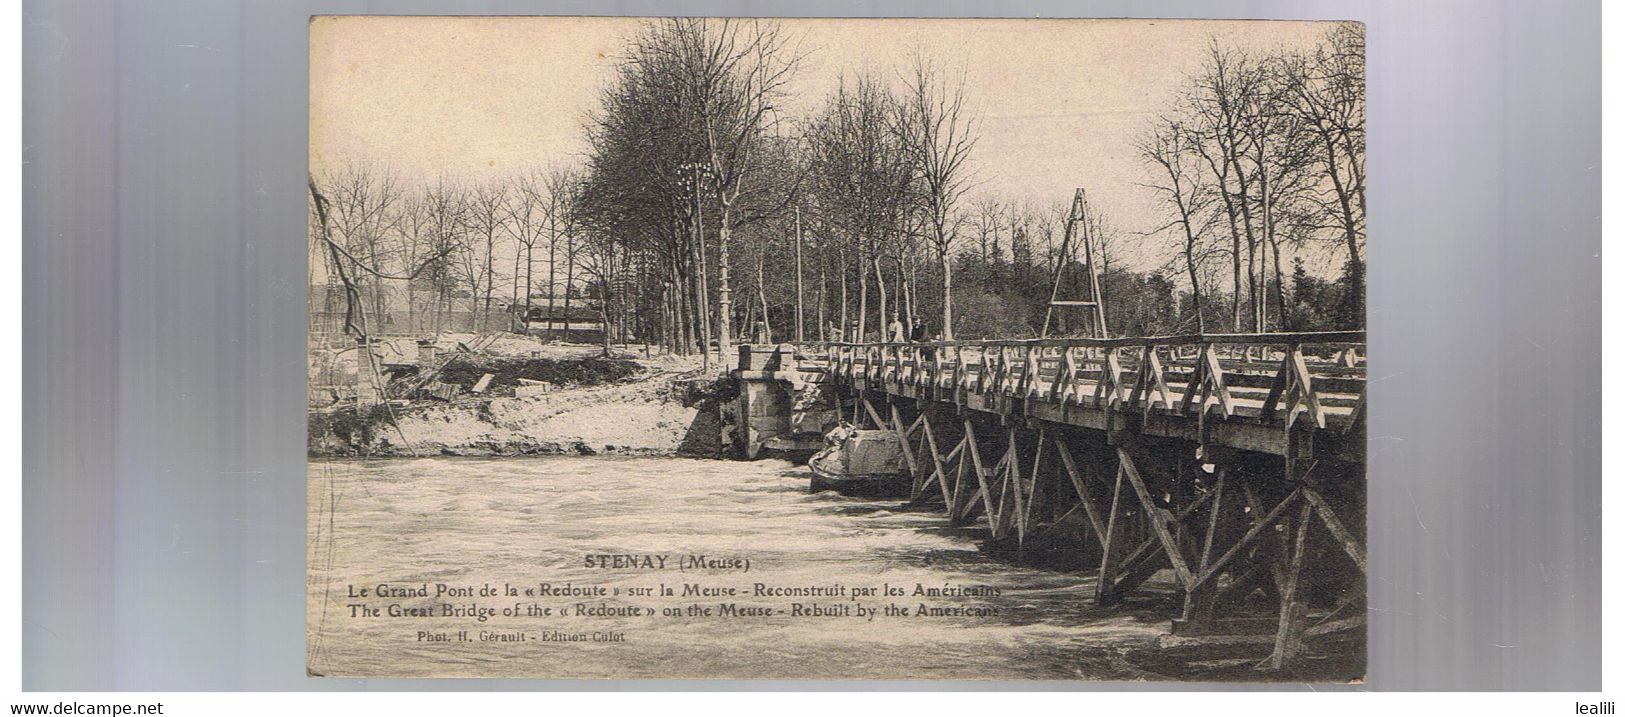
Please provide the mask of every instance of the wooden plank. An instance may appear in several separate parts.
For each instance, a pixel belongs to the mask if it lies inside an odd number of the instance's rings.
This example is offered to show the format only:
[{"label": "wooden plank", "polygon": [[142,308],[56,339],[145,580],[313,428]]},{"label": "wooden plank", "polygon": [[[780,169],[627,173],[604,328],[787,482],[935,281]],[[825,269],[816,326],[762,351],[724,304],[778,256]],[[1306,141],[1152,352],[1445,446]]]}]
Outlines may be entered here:
[{"label": "wooden plank", "polygon": [[1054,401],[1064,402],[1066,393],[1075,374],[1075,364],[1072,357],[1072,348],[1063,348],[1061,354],[1060,361],[1050,391],[1049,400]]},{"label": "wooden plank", "polygon": [[1013,455],[1008,449],[987,473],[991,482],[985,484],[989,491],[988,498],[994,502],[991,507],[995,512],[988,513],[990,531],[995,538],[1003,538],[1007,531],[1010,508],[1011,491],[1009,489],[1010,474],[1009,469]]},{"label": "wooden plank", "polygon": [[[1284,535],[1273,536],[1275,545],[1266,547],[1266,560],[1276,593],[1285,588],[1286,580],[1284,568],[1284,554],[1289,536]],[[1266,510],[1263,502],[1252,482],[1243,480],[1240,484],[1252,515],[1257,516],[1266,516],[1273,511]],[[1277,505],[1277,508],[1284,508],[1284,505]]]},{"label": "wooden plank", "polygon": [[1169,567],[1166,554],[1155,546],[1157,540],[1153,538],[1142,545],[1144,549],[1135,551],[1121,561],[1119,572],[1111,584],[1112,600],[1120,600],[1164,568]]},{"label": "wooden plank", "polygon": [[[1188,380],[1178,410],[1181,415],[1188,414],[1195,398],[1207,383],[1205,374],[1207,370],[1206,363],[1199,360],[1194,366],[1191,376]],[[1202,410],[1205,414],[1205,405]]]},{"label": "wooden plank", "polygon": [[1235,557],[1284,514],[1286,509],[1301,496],[1301,489],[1295,489],[1255,524],[1234,544],[1193,581],[1193,587],[1199,587],[1219,573]]},{"label": "wooden plank", "polygon": [[1229,416],[1233,414],[1234,408],[1230,393],[1225,381],[1224,373],[1212,344],[1207,344],[1204,349],[1204,359],[1206,363],[1205,379],[1219,399],[1220,405],[1224,415]]},{"label": "wooden plank", "polygon": [[1076,504],[1064,512],[1062,514],[1038,531],[1038,536],[1046,536],[1058,530],[1060,526],[1076,512],[1082,508]]},{"label": "wooden plank", "polygon": [[964,425],[968,442],[967,451],[972,461],[972,466],[975,472],[977,483],[990,524],[996,521],[996,508],[992,502],[992,498],[987,481],[987,474],[984,469],[974,435],[974,427],[970,420],[966,418]]},{"label": "wooden plank", "polygon": [[1122,370],[1118,349],[1114,347],[1106,350],[1101,377],[1096,387],[1095,396],[1097,404],[1104,408],[1110,408],[1121,400],[1120,389]]},{"label": "wooden plank", "polygon": [[1036,349],[1037,357],[1033,362],[1031,372],[1027,379],[1024,397],[1029,399],[1034,398],[1041,398],[1045,395],[1043,385],[1043,370],[1044,356],[1047,348],[1041,347]]},{"label": "wooden plank", "polygon": [[1016,428],[1012,426],[1008,429],[1009,443],[1009,463],[1008,467],[1009,483],[1009,489],[1013,491],[1014,505],[1014,516],[1017,532],[1018,541],[1023,540],[1025,536],[1026,526],[1026,499],[1022,492],[1021,477],[1022,473],[1020,469]]},{"label": "wooden plank", "polygon": [[[952,505],[951,492],[946,480],[946,473],[943,467],[943,460],[940,456],[937,442],[926,414],[922,412],[921,416],[928,449],[931,456],[935,478],[940,488],[945,504],[951,509]],[[952,457],[946,459],[951,461]]]},{"label": "wooden plank", "polygon": [[956,502],[955,506],[956,514],[964,509],[961,503],[965,502],[965,497],[972,494],[967,489],[973,488],[975,482],[966,475],[973,469],[970,458],[971,442],[969,436],[963,436],[957,449],[959,453],[956,464],[954,497]]},{"label": "wooden plank", "polygon": [[1308,628],[1304,632],[1304,637],[1317,637],[1343,631],[1356,629],[1366,625],[1366,615],[1362,613],[1341,619],[1324,622]]},{"label": "wooden plank", "polygon": [[1331,505],[1312,487],[1306,485],[1302,488],[1305,498],[1314,506],[1321,521],[1363,573],[1368,573],[1365,551],[1359,542],[1347,529],[1336,515]]},{"label": "wooden plank", "polygon": [[958,516],[958,520],[962,523],[967,523],[978,514],[984,512],[983,505],[984,496],[980,487],[973,485],[965,486],[970,489],[970,494]]},{"label": "wooden plank", "polygon": [[1273,652],[1261,665],[1267,669],[1281,669],[1295,660],[1302,651],[1305,625],[1306,607],[1304,596],[1303,568],[1306,555],[1306,541],[1312,507],[1310,502],[1304,501],[1300,510],[1289,562],[1287,566],[1287,584],[1282,592],[1279,623]]},{"label": "wooden plank", "polygon": [[1207,570],[1215,536],[1217,532],[1220,513],[1223,506],[1222,501],[1228,469],[1222,466],[1218,468],[1211,506],[1209,510],[1209,522],[1200,557],[1199,566],[1199,572],[1203,573]]},{"label": "wooden plank", "polygon": [[904,427],[900,414],[895,404],[889,405],[893,426],[903,447],[903,453],[911,475],[915,479],[916,489],[921,479],[921,472],[910,442],[908,429]]},{"label": "wooden plank", "polygon": [[1029,531],[1033,523],[1035,507],[1040,501],[1041,492],[1040,487],[1040,472],[1044,448],[1047,441],[1047,432],[1040,426],[1034,453],[1031,470],[1031,477],[1027,485],[1027,493],[1026,508],[1022,515],[1020,524],[1023,532]]},{"label": "wooden plank", "polygon": [[1115,578],[1118,565],[1117,557],[1114,553],[1119,532],[1119,523],[1122,516],[1120,507],[1122,495],[1123,471],[1118,470],[1113,488],[1106,529],[1102,541],[1101,565],[1097,577],[1095,603],[1103,605],[1116,602]]},{"label": "wooden plank", "polygon": [[1325,414],[1311,381],[1311,377],[1304,360],[1301,350],[1294,346],[1290,353],[1290,357],[1295,375],[1295,383],[1301,391],[1301,395],[1308,407],[1310,415],[1318,428],[1326,428]]},{"label": "wooden plank", "polygon": [[1275,374],[1268,393],[1259,413],[1260,422],[1269,423],[1273,421],[1274,415],[1280,399],[1289,388],[1292,374],[1292,368],[1289,357],[1284,357],[1281,362],[1279,368]]},{"label": "wooden plank", "polygon": [[921,428],[925,419],[926,414],[922,406],[922,409],[917,417],[910,425],[906,431],[905,434],[911,436]]},{"label": "wooden plank", "polygon": [[887,421],[881,417],[880,413],[875,409],[866,396],[862,397],[862,406],[866,411],[868,416],[873,420],[875,428],[883,428],[887,426]]},{"label": "wooden plank", "polygon": [[[1126,555],[1122,561],[1124,575],[1129,574],[1130,566],[1145,558],[1147,553],[1162,555],[1159,539],[1154,535],[1142,542]],[[1181,522],[1205,504],[1211,495],[1205,495],[1182,509],[1174,519],[1175,523]],[[1159,565],[1172,565],[1164,559]],[[1123,582],[1120,577],[1119,582]]]},{"label": "wooden plank", "polygon": [[[1169,388],[1165,378],[1163,366],[1154,346],[1146,345],[1144,365],[1148,365],[1151,385],[1155,389],[1164,410],[1173,409],[1173,402]],[[1146,405],[1146,412],[1148,413],[1153,402],[1148,398]],[[1148,370],[1142,367],[1142,372]]]},{"label": "wooden plank", "polygon": [[1352,433],[1356,428],[1364,422],[1366,414],[1366,391],[1362,389],[1359,395],[1357,402],[1351,412],[1348,420],[1342,429],[1345,435]]},{"label": "wooden plank", "polygon": [[1118,451],[1120,472],[1127,477],[1147,515],[1150,519],[1151,526],[1162,544],[1182,584],[1188,589],[1192,587],[1194,578],[1174,537],[1169,531],[1168,524],[1172,517],[1166,511],[1156,505],[1126,450],[1120,447]]},{"label": "wooden plank", "polygon": [[960,453],[956,463],[953,488],[950,498],[949,511],[950,518],[956,519],[962,510],[961,503],[964,497],[965,473],[969,458],[965,449],[967,438],[963,436],[956,450]]},{"label": "wooden plank", "polygon": [[1084,508],[1098,540],[1104,545],[1107,539],[1107,527],[1102,522],[1090,497],[1090,493],[1084,484],[1078,467],[1073,457],[1063,441],[1058,439],[1054,441],[1063,465],[1079,498],[1081,504]]},{"label": "wooden plank", "polygon": [[[1208,513],[1207,527],[1198,559],[1197,574],[1205,574],[1209,564],[1222,510],[1227,470],[1222,467],[1218,470],[1214,488],[1209,494],[1211,498]],[[1192,586],[1186,591],[1183,617],[1188,620],[1198,621],[1211,619],[1214,613],[1217,594],[1216,580],[1206,584]]]}]

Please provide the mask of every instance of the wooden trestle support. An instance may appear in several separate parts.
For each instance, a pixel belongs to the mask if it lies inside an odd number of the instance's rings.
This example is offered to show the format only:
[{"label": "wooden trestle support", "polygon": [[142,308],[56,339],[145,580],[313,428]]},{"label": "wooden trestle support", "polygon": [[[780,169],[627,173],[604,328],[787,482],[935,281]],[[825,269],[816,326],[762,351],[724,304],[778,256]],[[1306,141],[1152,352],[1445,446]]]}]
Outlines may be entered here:
[{"label": "wooden trestle support", "polygon": [[830,345],[826,367],[860,424],[896,431],[904,443],[915,503],[939,506],[955,524],[984,526],[993,541],[1024,553],[1053,550],[1058,541],[1093,568],[1095,603],[1112,606],[1142,592],[1167,594],[1168,571],[1183,607],[1173,626],[1176,635],[1275,634],[1273,648],[1258,668],[1282,669],[1304,655],[1307,641],[1363,628],[1365,608],[1363,332],[1201,336],[1141,339]]}]

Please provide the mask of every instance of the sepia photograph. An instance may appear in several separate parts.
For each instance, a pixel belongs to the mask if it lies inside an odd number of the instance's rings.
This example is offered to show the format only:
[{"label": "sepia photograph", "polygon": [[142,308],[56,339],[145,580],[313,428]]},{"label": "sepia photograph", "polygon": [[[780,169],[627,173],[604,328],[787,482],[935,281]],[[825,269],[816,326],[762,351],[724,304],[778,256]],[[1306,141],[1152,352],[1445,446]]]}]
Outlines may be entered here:
[{"label": "sepia photograph", "polygon": [[330,678],[450,677],[589,679],[1223,681],[1360,684],[1367,678],[1365,26],[1357,22],[1253,20],[859,19],[315,16],[309,22],[306,674]]}]

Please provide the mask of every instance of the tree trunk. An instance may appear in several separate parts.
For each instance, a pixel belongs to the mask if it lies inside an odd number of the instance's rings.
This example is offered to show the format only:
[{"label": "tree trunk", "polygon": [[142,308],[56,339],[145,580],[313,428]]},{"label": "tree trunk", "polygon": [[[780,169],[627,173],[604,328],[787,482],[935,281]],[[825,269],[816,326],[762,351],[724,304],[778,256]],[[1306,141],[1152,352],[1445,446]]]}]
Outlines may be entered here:
[{"label": "tree trunk", "polygon": [[[1268,273],[1265,269],[1266,253],[1272,249],[1275,242],[1273,216],[1273,200],[1270,194],[1270,181],[1269,170],[1265,162],[1266,158],[1265,144],[1262,137],[1256,142],[1256,160],[1259,170],[1260,200],[1262,224],[1262,238],[1264,245],[1260,247],[1260,268],[1258,305],[1256,309],[1258,332],[1268,331],[1267,305],[1268,301]],[[1278,274],[1279,263],[1277,259],[1276,265]]]},{"label": "tree trunk", "polygon": [[556,227],[550,230],[553,234],[550,238],[548,253],[549,270],[547,279],[548,293],[548,315],[546,330],[549,339],[553,338],[553,322],[556,312],[557,276],[556,272],[557,246],[558,237],[556,233]]},{"label": "tree trunk", "polygon": [[572,305],[572,299],[576,262],[574,237],[566,236],[566,273],[564,289],[564,310],[563,325],[564,337],[567,342],[570,338],[569,333],[571,326],[571,318],[570,313]]},{"label": "tree trunk", "polygon": [[476,326],[476,333],[484,333],[488,326],[494,287],[494,230],[488,227],[486,234],[485,273],[485,287],[483,309],[484,315],[483,319],[478,320]]},{"label": "tree trunk", "polygon": [[1188,274],[1192,287],[1193,306],[1196,317],[1196,332],[1200,334],[1205,332],[1205,320],[1203,312],[1203,302],[1196,265],[1194,250],[1196,239],[1193,235],[1187,219],[1184,223],[1186,238],[1185,254]]},{"label": "tree trunk", "polygon": [[524,309],[524,326],[526,335],[530,335],[528,322],[532,306],[534,262],[534,236],[531,242],[526,245],[526,263]]},{"label": "tree trunk", "polygon": [[1273,267],[1275,279],[1275,289],[1274,293],[1277,301],[1278,313],[1278,329],[1283,330],[1292,330],[1296,328],[1288,325],[1286,301],[1278,238],[1271,236],[1271,243]]},{"label": "tree trunk", "polygon": [[611,339],[609,305],[609,286],[606,279],[602,286],[600,301],[600,310],[602,345],[602,355],[607,358],[611,355]]},{"label": "tree trunk", "polygon": [[868,284],[867,280],[868,270],[866,253],[860,244],[857,265],[858,272],[857,277],[859,284],[859,292],[857,318],[856,337],[850,340],[854,342],[864,342],[867,337],[867,310],[868,306],[867,295]]},{"label": "tree trunk", "polygon": [[818,288],[816,310],[817,332],[820,342],[825,342],[831,340],[827,335],[826,303],[827,299],[827,262],[820,262],[819,269],[819,284]]},{"label": "tree trunk", "polygon": [[795,207],[795,251],[796,279],[795,318],[796,326],[794,334],[795,340],[799,343],[805,342],[803,271],[801,217],[799,205]]},{"label": "tree trunk", "polygon": [[845,252],[843,248],[838,255],[839,280],[840,290],[839,324],[840,340],[845,341],[852,341],[853,339],[847,335],[849,325],[849,316],[848,312],[849,300],[847,267],[845,263]]},{"label": "tree trunk", "polygon": [[[763,251],[758,251],[756,266],[756,279],[761,312],[761,321],[764,328],[764,339],[768,344],[773,344],[771,323],[768,314],[768,301],[765,289],[765,274],[764,270],[765,256],[765,246]],[[798,299],[797,313],[799,318],[800,307]],[[799,273],[798,275],[798,293],[799,289]]]},{"label": "tree trunk", "polygon": [[941,330],[941,335],[945,341],[953,341],[953,301],[952,297],[953,281],[952,263],[945,246],[939,244],[938,258],[942,266],[943,323]]},{"label": "tree trunk", "polygon": [[[508,311],[509,315],[508,322],[511,330],[515,328],[514,312],[520,303],[518,299],[519,286],[520,266],[523,255],[523,245],[521,244],[515,248],[515,258],[510,303]],[[519,316],[522,320],[523,315]],[[410,304],[410,298],[407,303]]]},{"label": "tree trunk", "polygon": [[900,253],[898,257],[896,274],[899,311],[905,323],[905,335],[911,330],[914,323],[914,311],[905,276],[904,254]]},{"label": "tree trunk", "polygon": [[883,271],[881,253],[877,250],[872,258],[875,273],[877,288],[878,328],[881,333],[881,342],[890,341],[892,337],[888,334],[890,324],[888,312],[888,293],[885,286],[886,278]]},{"label": "tree trunk", "polygon": [[719,290],[718,309],[719,323],[717,329],[720,366],[727,367],[732,349],[731,296],[729,256],[729,243],[731,235],[731,202],[725,200],[721,203],[718,232],[719,258]]},{"label": "tree trunk", "polygon": [[1232,320],[1232,329],[1238,333],[1242,331],[1242,299],[1241,236],[1237,221],[1237,212],[1227,189],[1221,188],[1221,194],[1223,195],[1232,241],[1233,294],[1231,298]]},{"label": "tree trunk", "polygon": [[691,249],[694,257],[694,276],[696,296],[694,309],[696,320],[695,328],[698,334],[695,338],[698,349],[702,356],[702,365],[708,369],[710,357],[712,335],[709,283],[709,275],[703,227],[703,212],[696,195],[696,210],[694,215],[693,228],[694,236]]}]

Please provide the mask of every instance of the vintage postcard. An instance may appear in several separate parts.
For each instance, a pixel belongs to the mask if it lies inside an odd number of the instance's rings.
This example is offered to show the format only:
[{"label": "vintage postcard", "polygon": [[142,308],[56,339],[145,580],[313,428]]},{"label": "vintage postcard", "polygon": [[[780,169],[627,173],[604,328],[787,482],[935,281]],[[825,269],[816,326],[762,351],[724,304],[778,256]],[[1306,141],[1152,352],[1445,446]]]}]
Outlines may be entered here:
[{"label": "vintage postcard", "polygon": [[1359,681],[1365,676],[1365,30],[1359,23],[1256,21],[321,16],[310,21],[308,671],[313,676],[753,679]]}]

